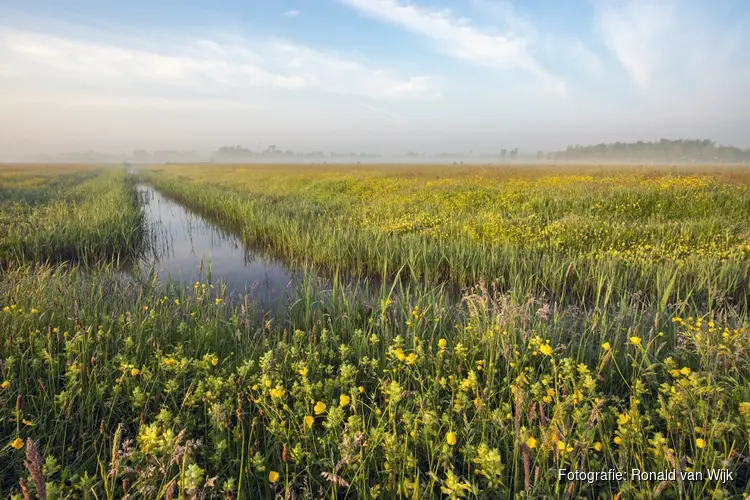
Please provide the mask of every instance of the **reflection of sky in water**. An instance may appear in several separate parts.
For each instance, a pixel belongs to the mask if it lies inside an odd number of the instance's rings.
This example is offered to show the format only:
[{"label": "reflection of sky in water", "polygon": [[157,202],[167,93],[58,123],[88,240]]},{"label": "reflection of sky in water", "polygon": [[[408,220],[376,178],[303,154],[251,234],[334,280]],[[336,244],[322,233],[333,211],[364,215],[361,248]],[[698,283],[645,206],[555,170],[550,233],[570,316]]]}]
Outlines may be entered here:
[{"label": "reflection of sky in water", "polygon": [[152,244],[150,256],[142,266],[146,271],[152,264],[160,277],[193,282],[207,275],[210,262],[212,283],[225,282],[229,293],[245,293],[266,305],[274,304],[288,292],[293,291],[292,279],[296,277],[279,262],[248,251],[237,237],[218,228],[198,215],[190,213],[180,205],[166,198],[149,186],[139,185],[138,190],[144,204],[144,210]]}]

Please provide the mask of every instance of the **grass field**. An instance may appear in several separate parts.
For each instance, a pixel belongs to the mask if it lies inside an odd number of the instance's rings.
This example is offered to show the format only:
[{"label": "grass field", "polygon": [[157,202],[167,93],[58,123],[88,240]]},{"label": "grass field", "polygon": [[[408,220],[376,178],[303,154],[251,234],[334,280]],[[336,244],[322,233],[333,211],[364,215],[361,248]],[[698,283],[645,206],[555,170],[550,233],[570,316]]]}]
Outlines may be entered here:
[{"label": "grass field", "polygon": [[186,205],[221,218],[241,232],[247,240],[269,246],[285,257],[326,267],[347,269],[376,275],[393,274],[404,265],[409,277],[433,284],[447,280],[470,286],[482,280],[501,280],[505,288],[543,294],[555,300],[596,301],[607,295],[620,296],[637,293],[663,301],[714,302],[719,296],[740,303],[746,301],[750,219],[750,170],[737,168],[722,172],[630,169],[569,170],[529,167],[525,169],[420,167],[364,168],[301,167],[237,168],[173,167],[147,175],[149,182]]},{"label": "grass field", "polygon": [[[236,231],[242,240],[333,277],[329,285],[306,279],[293,302],[269,316],[251,303],[232,303],[219,282],[173,283],[122,280],[115,258],[138,253],[139,214],[132,180],[120,171],[77,171],[5,181],[0,169],[3,268],[0,289],[0,461],[0,495],[22,497],[21,486],[54,498],[347,498],[505,498],[517,496],[564,498],[740,498],[750,493],[750,330],[748,319],[750,172],[742,169],[540,168],[163,166],[140,172],[142,178],[170,197]],[[677,480],[573,481],[558,478],[559,470],[679,470]],[[97,255],[98,274],[82,270],[84,258],[71,265],[57,262]],[[709,469],[728,469],[734,478],[724,483],[708,477]],[[370,285],[370,295],[357,294],[352,276]],[[84,220],[61,209],[73,201]],[[17,231],[18,223],[29,224],[33,231]]]},{"label": "grass field", "polygon": [[123,171],[104,171],[85,166],[39,167],[6,167],[0,168],[0,265],[7,266],[39,261],[75,261],[85,263],[115,259],[136,253],[142,243],[141,212],[132,188],[132,182]]}]

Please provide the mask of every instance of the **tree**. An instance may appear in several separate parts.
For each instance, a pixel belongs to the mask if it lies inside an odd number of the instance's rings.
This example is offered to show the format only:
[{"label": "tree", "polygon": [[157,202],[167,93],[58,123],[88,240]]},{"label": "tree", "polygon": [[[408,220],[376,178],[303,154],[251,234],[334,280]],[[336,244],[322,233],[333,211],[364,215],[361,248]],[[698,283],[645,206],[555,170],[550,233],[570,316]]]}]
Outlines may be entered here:
[{"label": "tree", "polygon": [[651,161],[670,162],[742,162],[750,160],[750,149],[745,150],[732,146],[718,146],[715,142],[708,140],[674,140],[662,139],[656,142],[645,142],[602,144],[591,146],[568,146],[567,150],[556,153],[557,158],[570,161],[602,160],[617,161],[635,161],[646,162]]},{"label": "tree", "polygon": [[500,156],[501,154],[501,159],[505,160],[506,156],[507,156],[508,150],[506,149],[501,149]]},{"label": "tree", "polygon": [[538,160],[542,160],[544,156],[544,152],[540,150],[538,152],[537,150],[536,159]]},{"label": "tree", "polygon": [[515,148],[510,151],[511,160],[515,160],[518,154],[518,148]]}]

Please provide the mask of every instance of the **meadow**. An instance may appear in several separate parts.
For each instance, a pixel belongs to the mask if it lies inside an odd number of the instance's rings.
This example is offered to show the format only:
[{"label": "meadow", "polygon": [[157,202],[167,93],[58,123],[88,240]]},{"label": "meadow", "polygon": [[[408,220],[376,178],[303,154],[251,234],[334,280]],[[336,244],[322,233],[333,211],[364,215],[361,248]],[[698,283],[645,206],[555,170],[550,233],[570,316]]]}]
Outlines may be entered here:
[{"label": "meadow", "polygon": [[103,171],[88,166],[24,167],[0,166],[0,267],[35,262],[72,261],[90,263],[135,254],[142,244],[141,212],[133,190],[132,182],[123,171]]},{"label": "meadow", "polygon": [[[750,172],[739,168],[598,168],[286,166],[167,166],[139,170],[139,177],[173,199],[232,230],[247,243],[330,278],[324,281],[307,278],[290,302],[271,312],[229,297],[220,280],[163,284],[149,276],[125,280],[118,261],[142,251],[141,225],[133,177],[119,170],[72,168],[43,174],[0,174],[1,209],[0,354],[0,498],[513,498],[742,498],[750,494],[750,326],[748,319]],[[589,471],[620,470],[702,472],[700,480],[567,481],[558,477],[558,469]],[[734,479],[723,483],[707,476],[708,469],[729,469]]]}]

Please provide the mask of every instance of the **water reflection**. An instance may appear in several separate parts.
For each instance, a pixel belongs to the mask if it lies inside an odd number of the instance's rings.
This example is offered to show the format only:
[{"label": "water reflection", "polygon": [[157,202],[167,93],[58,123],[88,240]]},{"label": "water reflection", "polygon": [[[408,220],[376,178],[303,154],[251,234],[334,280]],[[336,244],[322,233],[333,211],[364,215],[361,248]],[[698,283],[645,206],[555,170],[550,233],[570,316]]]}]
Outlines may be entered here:
[{"label": "water reflection", "polygon": [[237,236],[220,228],[196,214],[192,213],[179,204],[165,197],[148,185],[136,186],[142,201],[150,240],[150,251],[139,267],[147,272],[152,266],[162,280],[193,282],[208,279],[226,283],[227,291],[232,294],[247,295],[262,306],[271,306],[293,296],[295,284],[301,279],[301,272],[289,269],[280,261],[248,250]]}]

